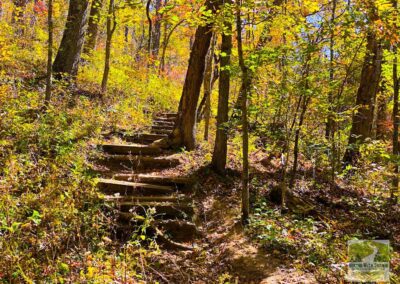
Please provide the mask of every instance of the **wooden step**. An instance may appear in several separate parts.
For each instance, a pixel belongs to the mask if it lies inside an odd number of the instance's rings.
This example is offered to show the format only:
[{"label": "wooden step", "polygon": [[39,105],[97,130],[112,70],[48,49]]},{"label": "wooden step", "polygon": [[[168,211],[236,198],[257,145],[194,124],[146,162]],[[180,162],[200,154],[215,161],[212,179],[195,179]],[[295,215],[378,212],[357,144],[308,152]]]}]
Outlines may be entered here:
[{"label": "wooden step", "polygon": [[161,139],[166,138],[169,136],[167,134],[163,134],[147,133],[138,133],[140,134],[130,135],[124,136],[123,139],[128,142],[141,143],[149,144],[155,141]]},{"label": "wooden step", "polygon": [[97,160],[99,163],[110,170],[117,170],[126,171],[131,170],[129,171],[140,169],[156,169],[172,167],[179,165],[179,159],[166,157],[159,157],[141,156],[119,155],[107,155]]},{"label": "wooden step", "polygon": [[161,130],[168,130],[172,131],[174,128],[174,126],[172,125],[165,126],[161,125],[152,125],[152,130],[156,130],[154,129]]},{"label": "wooden step", "polygon": [[178,116],[178,114],[176,113],[171,113],[165,112],[167,113],[160,113],[155,116],[155,118],[161,117],[168,118],[177,118]]},{"label": "wooden step", "polygon": [[141,193],[144,194],[155,194],[159,193],[166,194],[170,194],[174,192],[174,187],[170,186],[166,186],[144,183],[140,183],[124,181],[112,179],[107,179],[99,178],[97,185],[100,190],[107,193],[119,193],[122,195],[129,195]]},{"label": "wooden step", "polygon": [[152,129],[151,132],[157,134],[166,134],[168,135],[172,133],[172,130],[164,129]]},{"label": "wooden step", "polygon": [[166,126],[173,126],[176,124],[172,121],[166,120],[153,120],[153,124],[155,125]]},{"label": "wooden step", "polygon": [[117,202],[115,203],[122,202],[120,203],[127,202],[135,202],[139,203],[146,202],[183,202],[185,199],[185,195],[179,194],[181,195],[171,195],[165,196],[161,195],[153,196],[139,196],[113,195],[107,195],[103,197],[104,200],[108,202]]},{"label": "wooden step", "polygon": [[178,186],[183,185],[190,185],[194,183],[194,179],[193,178],[178,176],[159,176],[155,175],[137,174],[117,174],[113,176],[116,180],[120,180],[134,182],[140,182],[157,184],[168,185]]},{"label": "wooden step", "polygon": [[154,118],[155,121],[159,121],[168,122],[175,123],[177,119],[178,118],[170,117],[171,118],[165,117],[158,117]]},{"label": "wooden step", "polygon": [[156,213],[155,213],[154,217],[158,219],[162,218],[164,219],[173,218],[177,218],[190,219],[194,212],[193,206],[189,203],[185,202],[177,203],[179,202],[142,202],[128,201],[126,202],[113,202],[114,206],[113,207],[123,212],[131,213],[135,213],[139,215],[145,215],[148,209],[154,208]]},{"label": "wooden step", "polygon": [[145,145],[123,144],[102,144],[98,146],[105,152],[111,154],[122,154],[143,155],[158,155],[162,153],[162,149],[157,147],[153,147]]}]

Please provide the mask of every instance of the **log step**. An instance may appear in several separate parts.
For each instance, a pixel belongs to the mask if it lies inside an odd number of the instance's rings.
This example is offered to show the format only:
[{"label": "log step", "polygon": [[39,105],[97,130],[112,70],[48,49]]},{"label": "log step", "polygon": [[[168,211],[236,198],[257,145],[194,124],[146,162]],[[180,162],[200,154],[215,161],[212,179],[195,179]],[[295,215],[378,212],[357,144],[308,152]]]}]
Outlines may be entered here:
[{"label": "log step", "polygon": [[100,178],[97,185],[100,190],[107,193],[119,193],[123,195],[136,194],[140,193],[147,194],[154,194],[156,193],[169,194],[174,192],[174,187],[170,186],[166,186],[144,183],[138,183],[118,180],[110,179],[106,179]]},{"label": "log step", "polygon": [[166,138],[169,136],[165,134],[143,133],[140,133],[140,134],[125,136],[124,135],[123,139],[128,142],[140,143],[144,143],[149,144],[155,141],[161,139]]},{"label": "log step", "polygon": [[154,217],[159,219],[160,218],[179,218],[188,219],[194,214],[194,210],[192,205],[188,203],[184,202],[180,203],[172,202],[142,202],[128,201],[126,202],[115,202],[113,207],[118,209],[122,212],[132,213],[136,213],[138,215],[146,215],[147,210],[151,208],[155,209]]},{"label": "log step", "polygon": [[153,124],[156,125],[170,126],[174,126],[175,123],[173,121],[165,120],[153,120]]},{"label": "log step", "polygon": [[103,144],[98,146],[105,152],[111,154],[122,154],[143,155],[158,155],[162,153],[162,149],[157,147],[153,147],[144,145],[139,145],[119,144]]},{"label": "log step", "polygon": [[162,130],[171,130],[171,132],[174,128],[174,126],[172,125],[164,126],[166,125],[152,125],[152,129],[155,130],[153,129]]},{"label": "log step", "polygon": [[146,202],[181,202],[185,200],[185,195],[179,194],[181,195],[174,195],[164,196],[160,195],[156,196],[130,196],[112,195],[108,195],[104,196],[104,200],[107,202],[115,202],[117,203],[122,202],[120,203],[129,202],[135,202],[139,203]]},{"label": "log step", "polygon": [[148,169],[156,169],[172,167],[179,165],[179,159],[171,158],[156,157],[142,156],[114,155],[108,155],[101,158],[97,161],[106,167],[110,170],[125,170]]},{"label": "log step", "polygon": [[159,117],[172,118],[177,118],[178,116],[178,114],[176,113],[160,113],[156,115],[155,118]]},{"label": "log step", "polygon": [[177,186],[184,185],[190,185],[194,183],[194,179],[188,177],[174,176],[158,176],[154,175],[136,174],[117,174],[113,176],[117,180],[127,181],[134,182],[140,182],[167,185]]},{"label": "log step", "polygon": [[168,135],[172,133],[172,130],[160,129],[152,129],[151,132],[157,134],[166,134]]},{"label": "log step", "polygon": [[175,123],[177,118],[173,117],[167,118],[169,117],[157,117],[153,119],[156,121],[161,121],[166,122]]}]

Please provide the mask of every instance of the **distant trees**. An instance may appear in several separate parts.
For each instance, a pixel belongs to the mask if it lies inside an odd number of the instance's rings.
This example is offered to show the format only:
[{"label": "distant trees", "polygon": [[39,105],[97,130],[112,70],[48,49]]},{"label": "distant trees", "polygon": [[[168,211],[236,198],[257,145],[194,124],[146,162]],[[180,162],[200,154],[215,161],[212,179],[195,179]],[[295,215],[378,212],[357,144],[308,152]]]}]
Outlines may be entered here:
[{"label": "distant trees", "polygon": [[80,58],[85,36],[88,14],[89,0],[70,0],[68,14],[63,36],[53,66],[53,72],[59,77],[63,74],[73,77],[77,75]]}]

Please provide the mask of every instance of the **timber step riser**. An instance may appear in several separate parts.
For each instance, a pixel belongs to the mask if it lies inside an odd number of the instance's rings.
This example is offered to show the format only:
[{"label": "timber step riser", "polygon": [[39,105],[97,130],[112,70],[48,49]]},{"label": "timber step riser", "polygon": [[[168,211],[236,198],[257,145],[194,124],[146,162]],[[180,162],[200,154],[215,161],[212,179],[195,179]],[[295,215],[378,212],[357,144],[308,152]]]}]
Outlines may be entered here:
[{"label": "timber step riser", "polygon": [[110,156],[99,159],[98,162],[106,167],[110,170],[131,171],[149,169],[160,169],[172,167],[179,165],[179,160],[175,159],[160,159],[148,157],[128,156],[117,155],[115,156]]},{"label": "timber step riser", "polygon": [[98,146],[106,153],[111,154],[115,154],[136,155],[158,155],[162,153],[162,149],[161,148],[146,146],[123,145],[113,144],[105,144]]}]

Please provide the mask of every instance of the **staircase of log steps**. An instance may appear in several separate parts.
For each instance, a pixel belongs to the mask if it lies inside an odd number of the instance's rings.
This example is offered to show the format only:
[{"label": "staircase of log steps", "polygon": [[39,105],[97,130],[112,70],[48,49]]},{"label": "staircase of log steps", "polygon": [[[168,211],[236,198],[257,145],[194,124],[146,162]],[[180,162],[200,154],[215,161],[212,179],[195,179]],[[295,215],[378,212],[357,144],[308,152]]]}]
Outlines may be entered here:
[{"label": "staircase of log steps", "polygon": [[194,180],[188,177],[159,175],[158,171],[179,165],[179,160],[170,156],[170,152],[151,145],[155,141],[167,137],[172,131],[177,117],[177,113],[161,113],[153,117],[153,124],[149,133],[140,133],[122,136],[123,144],[118,144],[105,142],[98,146],[103,153],[103,157],[99,161],[103,168],[101,172],[103,178],[99,178],[98,187],[103,194],[105,206],[116,218],[116,227],[120,238],[126,238],[130,236],[138,223],[143,222],[143,217],[148,213],[150,208],[155,208],[150,230],[164,245],[180,249],[191,249],[193,240],[198,234],[194,221],[194,208],[191,198]]}]

